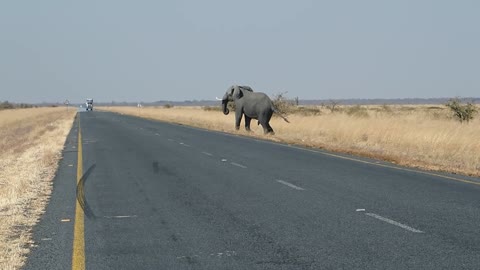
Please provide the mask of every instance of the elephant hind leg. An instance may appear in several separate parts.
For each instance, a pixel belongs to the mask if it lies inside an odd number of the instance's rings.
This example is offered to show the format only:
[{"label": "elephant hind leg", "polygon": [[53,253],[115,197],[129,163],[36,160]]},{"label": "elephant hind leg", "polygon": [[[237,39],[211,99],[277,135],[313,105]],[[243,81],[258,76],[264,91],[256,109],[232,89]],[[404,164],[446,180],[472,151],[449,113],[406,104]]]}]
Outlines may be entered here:
[{"label": "elephant hind leg", "polygon": [[273,129],[269,124],[268,122],[266,123],[259,123],[262,125],[264,132],[264,134],[270,134],[274,135],[275,133]]},{"label": "elephant hind leg", "polygon": [[267,124],[268,133],[270,133],[272,135],[276,134],[275,133],[273,129],[267,121],[266,126]]}]

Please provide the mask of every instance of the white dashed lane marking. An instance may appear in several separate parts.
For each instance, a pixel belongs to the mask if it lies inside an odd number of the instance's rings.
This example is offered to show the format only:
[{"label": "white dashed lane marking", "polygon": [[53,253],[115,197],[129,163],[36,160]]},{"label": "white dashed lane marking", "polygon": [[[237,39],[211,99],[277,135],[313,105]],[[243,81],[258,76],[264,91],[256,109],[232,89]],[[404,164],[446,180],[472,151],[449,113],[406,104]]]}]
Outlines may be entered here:
[{"label": "white dashed lane marking", "polygon": [[282,180],[278,180],[276,181],[291,188],[302,191],[305,190],[305,189],[290,183]]},{"label": "white dashed lane marking", "polygon": [[365,215],[372,217],[390,224],[404,229],[411,232],[416,233],[422,233],[424,232],[417,229],[411,227],[396,221],[381,216],[373,213],[366,213]]},{"label": "white dashed lane marking", "polygon": [[131,218],[135,218],[138,216],[134,215],[118,215],[116,216],[104,216],[104,218],[113,219],[118,219]]},{"label": "white dashed lane marking", "polygon": [[213,156],[213,154],[206,152],[202,152],[202,154],[209,156]]},{"label": "white dashed lane marking", "polygon": [[245,168],[243,169],[247,168],[247,167],[241,164],[233,162],[229,163],[234,166],[240,167],[241,168]]}]

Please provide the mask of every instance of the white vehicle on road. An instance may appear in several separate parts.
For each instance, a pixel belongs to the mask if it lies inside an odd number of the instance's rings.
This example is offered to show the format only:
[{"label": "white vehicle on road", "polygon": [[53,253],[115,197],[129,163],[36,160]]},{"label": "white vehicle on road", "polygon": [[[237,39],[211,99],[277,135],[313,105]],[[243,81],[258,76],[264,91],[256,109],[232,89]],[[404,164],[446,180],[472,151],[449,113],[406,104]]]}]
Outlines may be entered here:
[{"label": "white vehicle on road", "polygon": [[87,99],[86,102],[86,111],[93,111],[93,99]]}]

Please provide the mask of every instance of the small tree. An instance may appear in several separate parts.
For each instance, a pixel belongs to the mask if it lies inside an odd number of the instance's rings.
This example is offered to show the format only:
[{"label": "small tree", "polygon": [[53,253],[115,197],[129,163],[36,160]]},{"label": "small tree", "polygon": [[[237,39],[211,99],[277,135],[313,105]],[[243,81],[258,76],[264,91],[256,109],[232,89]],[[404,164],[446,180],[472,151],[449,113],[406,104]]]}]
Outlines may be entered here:
[{"label": "small tree", "polygon": [[340,102],[335,100],[331,100],[330,99],[329,104],[325,105],[327,109],[329,109],[331,112],[332,113],[336,111],[337,109],[338,111],[338,106],[340,103]]},{"label": "small tree", "polygon": [[287,92],[282,92],[273,96],[272,103],[273,101],[274,106],[279,112],[283,113],[287,113],[291,112],[293,105],[294,107],[294,102],[290,100],[285,96]]},{"label": "small tree", "polygon": [[477,111],[473,103],[469,102],[465,103],[467,104],[462,104],[460,99],[458,97],[456,98],[451,99],[444,105],[450,108],[453,113],[454,118],[455,118],[461,122],[468,122],[473,119],[474,116]]}]

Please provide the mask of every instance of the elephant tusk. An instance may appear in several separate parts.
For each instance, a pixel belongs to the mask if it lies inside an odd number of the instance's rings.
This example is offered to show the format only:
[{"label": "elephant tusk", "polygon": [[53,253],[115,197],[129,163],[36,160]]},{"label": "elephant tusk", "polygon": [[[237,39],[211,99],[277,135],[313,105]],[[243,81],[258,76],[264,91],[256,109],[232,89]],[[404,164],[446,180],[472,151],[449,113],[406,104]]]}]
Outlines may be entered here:
[{"label": "elephant tusk", "polygon": [[221,99],[217,97],[216,96],[216,100],[222,101],[221,100],[223,99]]}]

